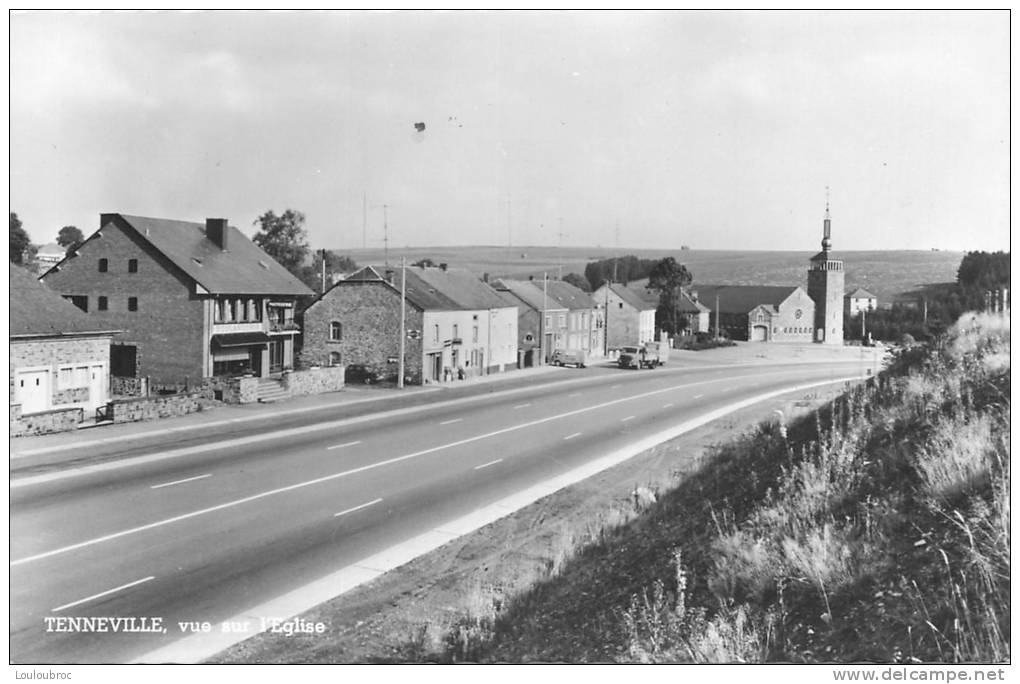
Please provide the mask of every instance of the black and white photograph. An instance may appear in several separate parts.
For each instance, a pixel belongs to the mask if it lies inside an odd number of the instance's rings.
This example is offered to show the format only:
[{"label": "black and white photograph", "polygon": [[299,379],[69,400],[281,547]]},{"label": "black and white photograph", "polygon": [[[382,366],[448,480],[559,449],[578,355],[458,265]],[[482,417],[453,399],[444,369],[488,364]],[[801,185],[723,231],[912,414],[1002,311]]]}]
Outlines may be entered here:
[{"label": "black and white photograph", "polygon": [[286,668],[268,673],[324,681],[373,676],[394,665],[492,665],[481,676],[562,678],[551,666],[664,665],[604,673],[659,678],[765,677],[785,681],[1007,681],[1011,675],[1011,234],[1011,10],[261,10],[115,11],[9,10],[9,672],[13,678],[116,682],[158,677],[208,680],[242,673],[229,665],[360,665],[372,669]]}]

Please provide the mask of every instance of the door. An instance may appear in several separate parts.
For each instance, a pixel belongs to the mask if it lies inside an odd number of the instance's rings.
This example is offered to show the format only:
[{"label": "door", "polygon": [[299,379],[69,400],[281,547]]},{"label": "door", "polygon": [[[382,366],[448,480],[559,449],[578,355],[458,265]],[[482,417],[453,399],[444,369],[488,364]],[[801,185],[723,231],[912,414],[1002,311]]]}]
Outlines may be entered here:
[{"label": "door", "polygon": [[278,373],[282,371],[284,363],[284,351],[283,342],[278,340],[273,340],[269,342],[270,373]]},{"label": "door", "polygon": [[21,404],[22,415],[48,410],[50,406],[50,375],[48,370],[37,370],[33,371],[18,371],[15,388],[15,402]]},{"label": "door", "polygon": [[104,406],[107,402],[107,384],[106,380],[107,376],[104,365],[92,365],[89,370],[89,408],[94,410],[99,407]]},{"label": "door", "polygon": [[763,342],[767,340],[767,329],[765,326],[755,325],[752,329],[751,341]]}]

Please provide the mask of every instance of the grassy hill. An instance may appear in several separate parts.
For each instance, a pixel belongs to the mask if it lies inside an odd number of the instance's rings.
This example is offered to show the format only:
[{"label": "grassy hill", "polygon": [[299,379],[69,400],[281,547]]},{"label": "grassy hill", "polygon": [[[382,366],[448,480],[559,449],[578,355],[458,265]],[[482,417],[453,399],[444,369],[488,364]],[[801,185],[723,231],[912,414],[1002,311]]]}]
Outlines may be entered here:
[{"label": "grassy hill", "polygon": [[[693,272],[696,283],[715,284],[806,285],[806,271],[811,252],[684,250],[630,250],[596,247],[519,247],[468,246],[464,247],[426,247],[389,249],[388,257],[391,265],[398,265],[403,255],[409,264],[424,258],[492,277],[510,276],[515,278],[542,277],[543,272],[554,278],[573,272],[583,275],[585,265],[591,261],[630,254],[643,258],[658,258],[673,256]],[[963,254],[955,252],[891,251],[837,252],[845,260],[847,290],[862,286],[877,295],[881,303],[930,284],[954,281]],[[385,258],[381,249],[341,250],[360,264],[382,264]]]},{"label": "grassy hill", "polygon": [[968,315],[932,349],[916,348],[900,355],[890,369],[815,414],[785,425],[774,422],[712,450],[693,473],[648,503],[638,517],[606,527],[521,594],[497,597],[456,621],[432,651],[419,639],[404,651],[405,659],[448,662],[1008,662],[1010,658],[1010,368],[1008,319]]}]

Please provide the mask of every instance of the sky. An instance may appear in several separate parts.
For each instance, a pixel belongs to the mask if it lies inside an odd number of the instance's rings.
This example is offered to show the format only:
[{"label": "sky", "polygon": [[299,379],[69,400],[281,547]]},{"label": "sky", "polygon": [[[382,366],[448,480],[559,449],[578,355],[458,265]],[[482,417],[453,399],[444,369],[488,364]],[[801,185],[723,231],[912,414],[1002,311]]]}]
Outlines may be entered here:
[{"label": "sky", "polygon": [[337,249],[446,245],[554,245],[654,248],[815,250],[819,244],[828,188],[835,250],[902,249],[1009,249],[1009,14],[1005,11],[966,12],[255,12],[29,12],[10,15],[10,202],[35,243],[53,242],[61,226],[74,225],[91,235],[103,211],[195,221],[222,216],[251,236],[257,216],[290,208],[304,213],[311,247]]}]

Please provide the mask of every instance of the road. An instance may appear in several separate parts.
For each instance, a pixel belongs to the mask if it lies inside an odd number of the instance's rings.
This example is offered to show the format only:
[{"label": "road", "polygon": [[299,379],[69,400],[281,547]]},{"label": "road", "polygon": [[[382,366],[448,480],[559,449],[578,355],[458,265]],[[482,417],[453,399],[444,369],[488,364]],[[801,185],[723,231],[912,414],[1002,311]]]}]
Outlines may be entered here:
[{"label": "road", "polygon": [[[242,637],[223,633],[223,623],[244,616],[249,635],[262,627],[262,618],[286,618],[430,548],[422,539],[451,539],[474,513],[626,448],[653,433],[726,409],[742,399],[797,386],[861,376],[861,363],[850,363],[629,371],[603,367],[556,374],[567,380],[485,392],[452,400],[383,409],[380,403],[348,413],[311,412],[251,425],[223,426],[81,450],[91,464],[64,470],[45,470],[11,480],[11,661],[21,663],[196,661]],[[76,618],[140,618],[134,621],[78,621]]]}]

